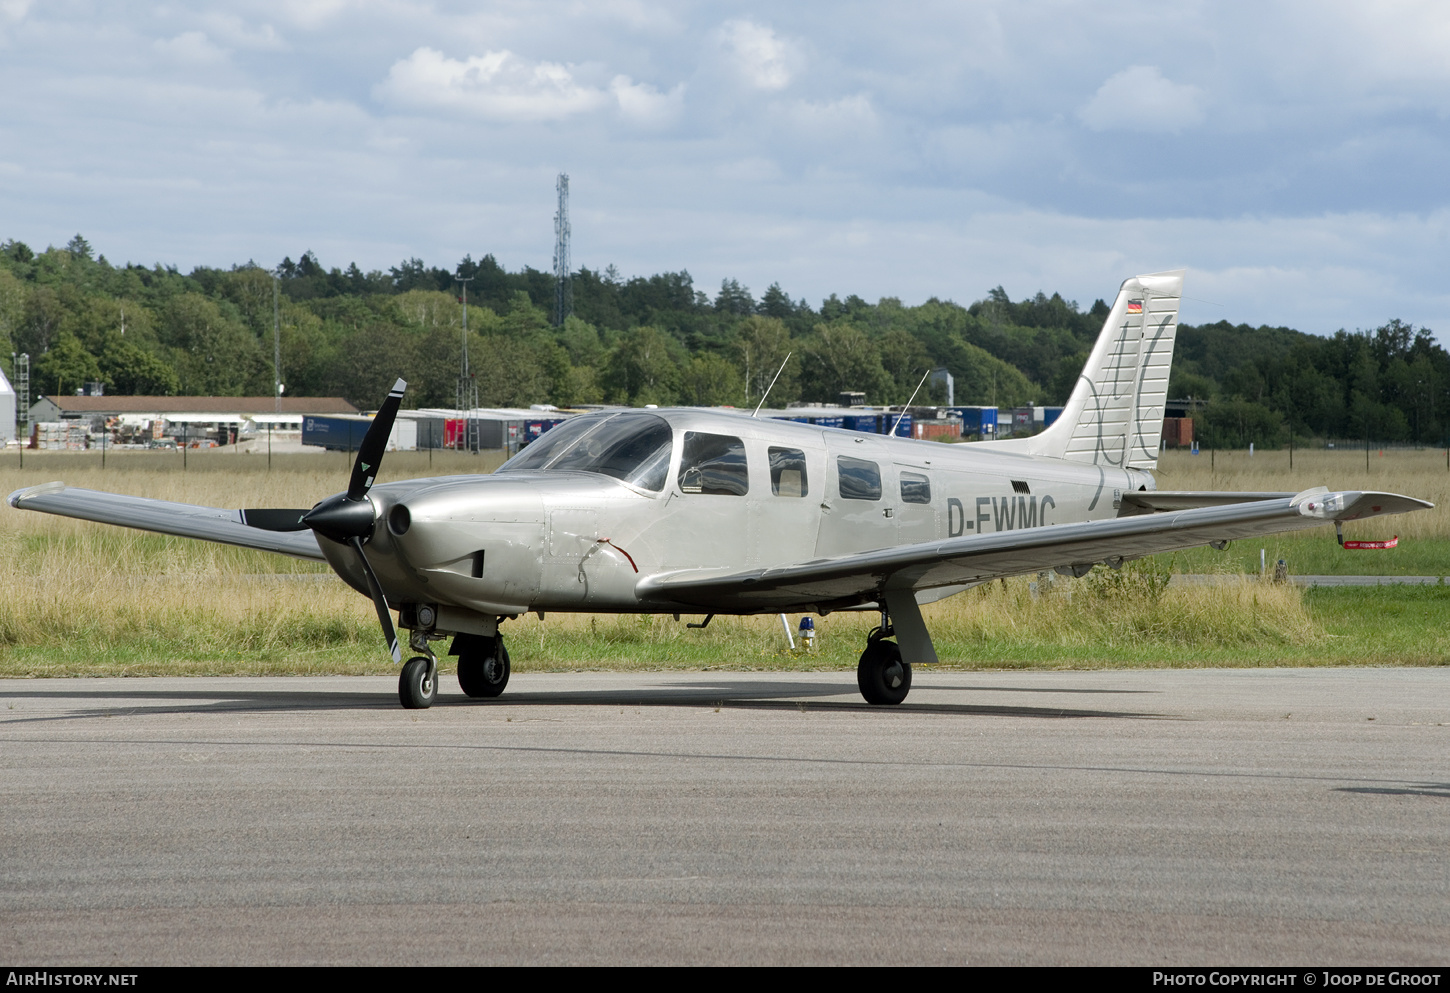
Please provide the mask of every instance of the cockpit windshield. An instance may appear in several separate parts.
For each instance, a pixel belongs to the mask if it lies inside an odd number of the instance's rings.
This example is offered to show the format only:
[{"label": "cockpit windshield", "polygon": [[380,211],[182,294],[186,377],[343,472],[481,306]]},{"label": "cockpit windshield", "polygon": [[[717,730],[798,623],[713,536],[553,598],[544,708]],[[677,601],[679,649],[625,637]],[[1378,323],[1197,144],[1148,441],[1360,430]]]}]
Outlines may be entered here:
[{"label": "cockpit windshield", "polygon": [[600,473],[657,493],[665,486],[672,452],[672,430],[666,421],[653,414],[622,412],[617,414],[576,418],[555,427],[499,468],[496,472],[581,471]]}]

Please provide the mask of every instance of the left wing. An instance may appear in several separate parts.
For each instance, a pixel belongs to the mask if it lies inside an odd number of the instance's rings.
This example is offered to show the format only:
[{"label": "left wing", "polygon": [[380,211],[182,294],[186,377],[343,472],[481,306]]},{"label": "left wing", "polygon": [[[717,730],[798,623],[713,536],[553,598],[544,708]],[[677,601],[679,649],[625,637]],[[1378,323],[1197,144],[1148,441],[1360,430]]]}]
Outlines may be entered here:
[{"label": "left wing", "polygon": [[841,608],[879,600],[885,592],[978,583],[996,578],[1061,568],[1081,574],[1097,562],[1118,562],[1151,554],[1377,516],[1432,508],[1429,502],[1394,494],[1356,491],[1330,492],[1321,487],[1288,498],[1266,499],[1170,512],[974,535],[884,549],[770,569],[707,576],[695,570],[643,577],[635,587],[641,601],[660,608],[707,608],[724,612],[768,612]]},{"label": "left wing", "polygon": [[321,561],[324,557],[312,531],[279,532],[248,526],[243,519],[243,512],[97,491],[51,482],[12,492],[7,499],[12,507],[185,537],[212,541]]}]

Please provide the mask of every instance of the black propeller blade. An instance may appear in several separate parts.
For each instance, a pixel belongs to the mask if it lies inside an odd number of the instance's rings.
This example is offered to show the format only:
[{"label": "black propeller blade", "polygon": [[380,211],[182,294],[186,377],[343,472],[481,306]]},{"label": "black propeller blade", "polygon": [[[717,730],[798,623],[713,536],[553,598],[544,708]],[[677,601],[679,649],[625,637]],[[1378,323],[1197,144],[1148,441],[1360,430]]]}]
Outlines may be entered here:
[{"label": "black propeller blade", "polygon": [[388,644],[390,654],[395,664],[402,661],[400,646],[385,595],[377,578],[368,561],[363,549],[363,543],[361,537],[353,537],[348,542],[355,550],[363,569],[385,639]]},{"label": "black propeller blade", "polygon": [[406,388],[406,382],[398,379],[374,419],[359,448],[350,479],[347,495],[348,500],[361,500],[372,486]]}]

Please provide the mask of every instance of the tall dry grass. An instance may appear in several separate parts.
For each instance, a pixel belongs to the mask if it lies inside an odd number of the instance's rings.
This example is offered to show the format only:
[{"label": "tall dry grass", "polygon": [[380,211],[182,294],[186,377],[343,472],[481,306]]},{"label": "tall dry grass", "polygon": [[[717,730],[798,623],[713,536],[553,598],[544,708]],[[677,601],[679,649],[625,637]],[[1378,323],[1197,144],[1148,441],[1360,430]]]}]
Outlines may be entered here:
[{"label": "tall dry grass", "polygon": [[[1168,662],[1208,650],[1232,652],[1251,662],[1286,649],[1304,649],[1326,644],[1326,633],[1310,614],[1300,588],[1241,577],[1207,587],[1170,587],[1167,573],[1130,562],[1120,573],[1102,568],[1077,581],[1054,576],[1050,583],[1024,578],[986,584],[924,608],[923,613],[943,663],[996,666],[1027,662],[1055,664],[1112,664],[1152,658]],[[869,631],[880,621],[875,612],[846,611],[817,620],[818,643],[815,651],[790,650],[778,616],[715,618],[706,630],[693,630],[667,616],[529,615],[509,625],[510,652],[520,670],[608,664],[609,668],[716,665],[731,668],[834,668],[854,666]]]}]

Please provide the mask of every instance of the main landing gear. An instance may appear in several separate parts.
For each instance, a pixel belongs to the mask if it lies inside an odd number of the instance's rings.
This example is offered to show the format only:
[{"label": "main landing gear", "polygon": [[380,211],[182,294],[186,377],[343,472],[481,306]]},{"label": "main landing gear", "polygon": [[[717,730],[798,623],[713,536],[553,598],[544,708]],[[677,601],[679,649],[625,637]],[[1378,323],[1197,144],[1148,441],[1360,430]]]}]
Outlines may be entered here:
[{"label": "main landing gear", "polygon": [[913,664],[936,664],[938,659],[913,592],[889,590],[880,594],[881,624],[868,635],[868,643],[858,662],[858,686],[865,700],[872,705],[895,705],[904,701],[911,687]]},{"label": "main landing gear", "polygon": [[894,705],[903,702],[910,690],[912,675],[911,665],[903,659],[900,647],[895,642],[883,640],[894,633],[890,627],[887,619],[883,614],[883,624],[872,631],[868,638],[868,643],[858,662],[858,686],[866,702],[875,705]]},{"label": "main landing gear", "polygon": [[475,698],[487,698],[496,697],[502,693],[508,682],[511,670],[509,657],[502,635],[498,634],[491,638],[477,635],[457,635],[450,653],[458,656],[458,676],[460,687],[467,696]]}]

